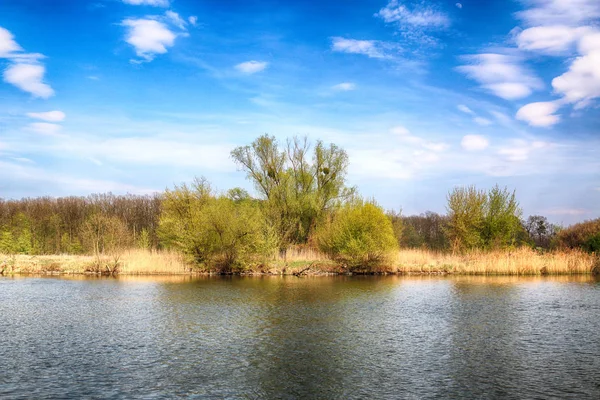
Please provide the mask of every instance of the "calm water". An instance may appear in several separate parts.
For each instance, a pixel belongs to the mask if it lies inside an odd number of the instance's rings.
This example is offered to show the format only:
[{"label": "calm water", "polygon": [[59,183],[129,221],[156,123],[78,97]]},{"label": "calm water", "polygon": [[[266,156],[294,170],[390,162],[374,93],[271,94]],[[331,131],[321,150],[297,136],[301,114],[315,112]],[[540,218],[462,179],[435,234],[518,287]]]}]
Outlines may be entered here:
[{"label": "calm water", "polygon": [[589,278],[409,278],[389,277],[239,278],[131,278],[109,279],[0,278],[0,398],[211,398],[320,398],[325,399],[382,398],[600,398],[600,283]]}]

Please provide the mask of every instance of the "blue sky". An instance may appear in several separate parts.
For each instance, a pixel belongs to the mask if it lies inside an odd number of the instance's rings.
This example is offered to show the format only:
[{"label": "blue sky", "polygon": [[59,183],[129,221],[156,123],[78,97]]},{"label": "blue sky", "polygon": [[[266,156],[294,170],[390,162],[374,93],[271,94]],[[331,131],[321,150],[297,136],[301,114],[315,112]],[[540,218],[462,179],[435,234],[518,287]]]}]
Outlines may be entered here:
[{"label": "blue sky", "polygon": [[566,224],[600,216],[600,2],[593,0],[403,1],[311,1],[72,0],[1,0],[0,13],[0,197],[83,195],[94,192],[151,193],[203,174],[222,190],[235,186],[253,189],[228,156],[231,149],[267,132],[281,139],[298,135],[335,143],[346,149],[350,155],[349,183],[357,185],[364,196],[373,196],[386,208],[402,209],[405,214],[444,210],[446,193],[456,186],[473,184],[485,189],[497,183],[515,190],[526,215],[545,214],[553,221]]}]

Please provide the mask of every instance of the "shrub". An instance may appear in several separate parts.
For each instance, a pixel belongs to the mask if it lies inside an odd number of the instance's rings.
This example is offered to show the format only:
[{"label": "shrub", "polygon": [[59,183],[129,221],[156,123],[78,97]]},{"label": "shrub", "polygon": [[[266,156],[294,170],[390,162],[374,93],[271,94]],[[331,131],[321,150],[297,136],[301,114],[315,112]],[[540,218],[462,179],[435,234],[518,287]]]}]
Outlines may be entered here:
[{"label": "shrub", "polygon": [[355,200],[339,209],[330,220],[323,224],[317,234],[317,242],[320,249],[333,259],[347,264],[351,269],[362,267],[369,269],[381,265],[386,262],[391,251],[397,249],[397,243],[391,221],[386,216],[382,208],[372,202],[365,202],[361,200]]},{"label": "shrub", "polygon": [[216,269],[221,272],[231,272],[235,269],[241,269],[254,261],[264,261],[265,256],[273,254],[276,243],[275,231],[267,224],[260,208],[260,204],[250,198],[236,199],[224,196],[215,196],[206,180],[196,180],[191,188],[183,185],[165,193],[159,231],[160,237],[167,246],[179,249],[191,257],[196,263],[209,269]]},{"label": "shrub", "polygon": [[600,218],[597,219],[586,221],[574,225],[560,231],[557,235],[557,242],[560,247],[573,248],[580,248],[586,251],[593,252],[600,252]]}]

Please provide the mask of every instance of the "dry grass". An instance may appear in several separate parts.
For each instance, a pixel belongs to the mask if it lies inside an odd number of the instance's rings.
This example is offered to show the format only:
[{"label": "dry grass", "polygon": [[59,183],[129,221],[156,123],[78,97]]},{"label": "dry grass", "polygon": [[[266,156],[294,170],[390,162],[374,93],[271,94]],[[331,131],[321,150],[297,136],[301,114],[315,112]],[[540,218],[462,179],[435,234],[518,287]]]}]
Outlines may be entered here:
[{"label": "dry grass", "polygon": [[[83,274],[89,272],[97,261],[95,257],[87,255],[0,255],[0,272],[7,274]],[[176,274],[187,274],[191,272],[190,266],[185,263],[184,259],[179,253],[167,251],[150,251],[134,249],[124,252],[119,259],[119,273],[131,275]],[[101,263],[113,263],[110,257],[101,258]]]},{"label": "dry grass", "polygon": [[[578,251],[562,251],[542,253],[526,248],[511,251],[473,252],[463,255],[457,255],[414,249],[403,249],[394,255],[392,265],[380,269],[381,272],[412,274],[425,274],[446,273],[462,275],[552,275],[589,274],[600,262],[593,255]],[[22,255],[10,256],[0,254],[0,273],[9,274],[29,273],[34,274],[82,274],[88,272],[95,261],[95,257],[80,255],[50,255],[36,256]],[[166,251],[129,250],[120,257],[119,273],[123,275],[173,275],[192,274],[194,270],[179,253]],[[284,256],[277,256],[265,265],[260,265],[250,270],[252,272],[278,274],[292,274],[311,266],[309,273],[333,273],[344,272],[344,269],[317,251],[309,248],[293,248]]]},{"label": "dry grass", "polygon": [[122,264],[120,273],[133,275],[138,274],[142,275],[161,274],[190,274],[193,270],[185,261],[183,256],[179,253],[172,251],[159,251],[131,250],[123,255],[121,260]]},{"label": "dry grass", "polygon": [[531,275],[584,274],[590,274],[596,262],[593,255],[579,251],[559,251],[544,253],[540,253],[528,248],[521,248],[509,251],[496,251],[488,252],[476,251],[463,255],[455,255],[424,250],[413,250],[409,249],[401,250],[397,255],[395,265],[397,272],[410,273],[450,273],[468,275]]}]

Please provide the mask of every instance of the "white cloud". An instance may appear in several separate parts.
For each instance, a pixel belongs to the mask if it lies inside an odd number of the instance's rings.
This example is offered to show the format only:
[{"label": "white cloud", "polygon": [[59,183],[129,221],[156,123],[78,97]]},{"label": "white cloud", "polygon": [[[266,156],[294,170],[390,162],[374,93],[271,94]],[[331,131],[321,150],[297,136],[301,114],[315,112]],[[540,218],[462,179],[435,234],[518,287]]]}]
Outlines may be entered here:
[{"label": "white cloud", "polygon": [[356,87],[357,86],[353,83],[349,82],[342,82],[344,83],[337,84],[331,87],[335,90],[338,91],[351,91],[355,89]]},{"label": "white cloud", "polygon": [[391,129],[390,132],[396,135],[405,136],[410,134],[410,132],[406,127],[402,126],[396,126]]},{"label": "white cloud", "polygon": [[70,194],[79,193],[118,192],[144,194],[149,194],[157,191],[118,182],[85,178],[80,178],[68,176],[63,172],[58,173],[54,173],[46,169],[33,166],[0,161],[0,170],[5,171],[10,186],[11,181],[20,183],[21,185],[24,181],[37,187],[44,185],[53,185],[60,188],[69,188]]},{"label": "white cloud", "polygon": [[168,7],[170,2],[168,1],[170,0],[123,0],[124,3],[132,5],[144,5],[160,7]]},{"label": "white cloud", "polygon": [[385,48],[389,46],[381,42],[374,40],[362,40],[348,39],[340,37],[332,37],[332,49],[333,51],[365,55],[371,58],[385,58],[390,57],[385,54]]},{"label": "white cloud", "polygon": [[194,26],[197,24],[197,20],[198,20],[197,16],[190,16],[188,19],[189,23]]},{"label": "white cloud", "polygon": [[553,25],[551,26],[538,26],[526,29],[519,33],[516,39],[519,49],[553,55],[564,53],[572,49],[573,45],[589,28],[583,27],[574,28],[562,25]]},{"label": "white cloud", "polygon": [[600,97],[600,32],[596,31],[583,36],[579,44],[579,50],[582,56],[576,58],[570,66],[568,71],[552,80],[552,85],[556,93],[563,95],[565,100],[571,103],[574,103],[576,108],[582,108],[589,104],[590,100]]},{"label": "white cloud", "polygon": [[479,135],[465,135],[461,141],[461,146],[464,150],[469,151],[480,151],[486,149],[489,145],[488,139],[483,136]]},{"label": "white cloud", "polygon": [[39,119],[50,122],[59,122],[64,120],[66,116],[64,112],[60,111],[48,111],[50,112],[32,113],[27,113],[27,115],[31,118]]},{"label": "white cloud", "polygon": [[478,124],[482,126],[488,126],[492,124],[492,123],[493,122],[488,119],[481,117],[476,117],[472,120]]},{"label": "white cloud", "polygon": [[541,89],[543,86],[542,82],[531,72],[521,64],[521,60],[516,57],[507,55],[486,53],[488,54],[481,54],[465,56],[465,60],[470,64],[457,67],[459,71],[464,73],[470,78],[479,82],[483,88],[502,98],[510,100],[522,98],[531,94],[533,90]]},{"label": "white cloud", "polygon": [[463,104],[457,106],[458,110],[459,110],[465,113],[473,115],[475,114],[470,108],[465,105],[461,105]]},{"label": "white cloud", "polygon": [[236,65],[235,68],[239,71],[245,74],[252,74],[263,71],[268,65],[268,63],[266,62],[252,60],[250,61],[244,62]]},{"label": "white cloud", "polygon": [[156,20],[150,19],[127,19],[122,21],[122,25],[128,28],[125,38],[126,42],[132,45],[135,49],[137,55],[147,61],[151,61],[157,54],[163,54],[167,52],[167,48],[174,45],[176,34],[169,30],[166,25]]},{"label": "white cloud", "polygon": [[169,10],[164,14],[169,22],[181,29],[185,31],[187,22],[182,18],[181,18],[179,14],[173,11]]},{"label": "white cloud", "polygon": [[526,121],[529,125],[533,126],[546,127],[554,125],[560,121],[560,117],[554,114],[561,106],[556,102],[534,102],[521,107],[516,114],[516,118],[519,120]]},{"label": "white cloud", "polygon": [[29,124],[29,129],[36,133],[44,135],[55,135],[59,133],[61,129],[61,126],[57,124],[42,122],[38,122]]},{"label": "white cloud", "polygon": [[402,29],[407,25],[419,27],[446,27],[450,25],[450,20],[447,15],[438,11],[433,8],[422,3],[414,8],[413,10],[409,10],[405,5],[399,3],[398,0],[390,0],[388,4],[374,15],[381,18],[386,22],[389,23],[397,22]]},{"label": "white cloud", "polygon": [[522,20],[529,26],[550,25],[560,25],[579,26],[600,17],[600,2],[597,0],[522,0],[527,5],[531,7],[516,14],[518,18]]},{"label": "white cloud", "polygon": [[43,82],[45,71],[45,67],[38,61],[45,56],[37,53],[24,53],[23,50],[14,39],[14,37],[10,31],[0,27],[0,58],[5,58],[9,60],[10,64],[5,70],[3,74],[4,81],[13,85],[24,91],[31,93],[35,97],[47,98],[53,95],[54,91],[50,86]]},{"label": "white cloud", "polygon": [[17,63],[9,66],[4,72],[3,78],[6,82],[14,85],[22,90],[30,93],[36,97],[47,98],[54,95],[54,91],[50,86],[43,82],[43,78],[45,73],[45,67],[40,64]]},{"label": "white cloud", "polygon": [[541,141],[534,141],[530,142],[520,139],[512,139],[509,145],[505,145],[498,150],[498,154],[511,162],[522,162],[528,160],[532,152],[538,152],[543,149],[551,148],[551,144]]},{"label": "white cloud", "polygon": [[8,57],[13,53],[17,52],[22,51],[22,48],[18,45],[14,39],[14,37],[11,32],[1,27],[0,28],[0,58]]}]

